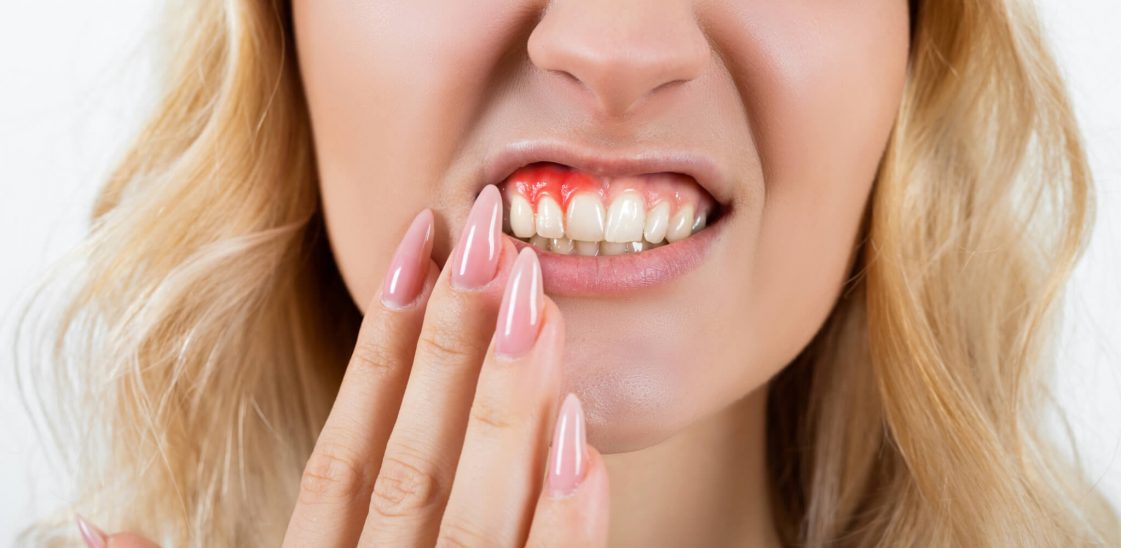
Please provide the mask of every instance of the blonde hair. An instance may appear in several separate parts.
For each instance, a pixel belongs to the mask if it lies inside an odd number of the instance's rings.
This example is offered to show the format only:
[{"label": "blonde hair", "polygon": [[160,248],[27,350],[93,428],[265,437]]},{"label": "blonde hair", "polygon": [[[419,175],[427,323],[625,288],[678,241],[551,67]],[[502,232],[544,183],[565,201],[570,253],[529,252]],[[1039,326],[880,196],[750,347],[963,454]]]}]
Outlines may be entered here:
[{"label": "blonde hair", "polygon": [[[772,382],[768,413],[768,453],[777,530],[787,545],[1066,545],[1121,543],[1115,513],[1039,434],[1060,291],[1081,251],[1092,206],[1088,169],[1067,96],[1031,11],[1015,1],[942,0],[913,6],[913,44],[905,96],[873,189],[853,277],[818,337]],[[24,542],[51,546],[75,538],[70,513],[74,508],[111,530],[133,529],[167,545],[278,545],[295,499],[302,467],[330,407],[361,318],[335,268],[321,217],[310,133],[285,2],[196,0],[178,7],[169,85],[152,119],[99,194],[89,235],[78,252],[66,307],[47,321],[47,354],[22,383],[43,405],[49,430],[78,482],[73,506],[27,530]]]}]

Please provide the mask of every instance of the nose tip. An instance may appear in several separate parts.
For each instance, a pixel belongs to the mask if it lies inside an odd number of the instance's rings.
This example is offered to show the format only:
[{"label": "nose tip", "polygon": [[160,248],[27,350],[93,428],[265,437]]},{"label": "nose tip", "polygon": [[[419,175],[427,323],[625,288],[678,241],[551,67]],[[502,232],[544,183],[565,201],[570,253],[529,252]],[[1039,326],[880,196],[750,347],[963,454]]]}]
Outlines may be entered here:
[{"label": "nose tip", "polygon": [[611,115],[623,115],[650,95],[697,78],[704,70],[710,58],[709,44],[690,11],[679,3],[661,2],[650,4],[644,2],[599,0],[555,0],[546,10],[541,20],[528,37],[527,48],[531,62],[546,72],[577,81],[593,96],[604,113]]}]

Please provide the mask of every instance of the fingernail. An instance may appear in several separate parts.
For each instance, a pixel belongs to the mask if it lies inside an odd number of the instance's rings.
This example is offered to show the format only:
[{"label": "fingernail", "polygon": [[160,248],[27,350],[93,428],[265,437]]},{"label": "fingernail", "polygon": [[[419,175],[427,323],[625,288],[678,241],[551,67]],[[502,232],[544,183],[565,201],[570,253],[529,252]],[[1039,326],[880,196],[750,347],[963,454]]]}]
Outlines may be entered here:
[{"label": "fingernail", "polygon": [[102,531],[84,518],[80,514],[75,514],[75,519],[81,535],[88,548],[106,548],[107,535]]},{"label": "fingernail", "polygon": [[533,346],[536,340],[542,315],[543,295],[540,266],[534,250],[526,246],[515,259],[499,310],[495,336],[495,353],[505,357],[515,358],[525,355]]},{"label": "fingernail", "polygon": [[583,480],[585,464],[585,447],[586,441],[584,417],[579,399],[572,393],[568,393],[561,406],[556,422],[552,444],[549,456],[546,485],[550,496],[566,496],[572,494]]},{"label": "fingernail", "polygon": [[426,277],[432,245],[433,215],[429,209],[425,209],[416,216],[397,247],[386,276],[381,293],[381,300],[384,305],[393,308],[402,308],[414,302],[422,288]]},{"label": "fingernail", "polygon": [[487,185],[477,198],[468,217],[467,222],[453,255],[451,280],[455,287],[469,289],[481,287],[493,279],[497,271],[501,240],[502,216],[502,205],[500,193],[494,185]]}]

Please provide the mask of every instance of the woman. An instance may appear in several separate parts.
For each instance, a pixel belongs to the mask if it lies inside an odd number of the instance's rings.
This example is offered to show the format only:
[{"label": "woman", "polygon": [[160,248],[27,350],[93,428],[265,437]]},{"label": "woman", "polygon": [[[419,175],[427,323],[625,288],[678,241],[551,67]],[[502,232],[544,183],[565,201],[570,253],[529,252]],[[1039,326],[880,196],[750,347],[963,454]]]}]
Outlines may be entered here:
[{"label": "woman", "polygon": [[1121,542],[1114,513],[1039,433],[1056,302],[1083,243],[1092,203],[1086,163],[1066,94],[1031,13],[1018,2],[876,0],[844,2],[687,1],[265,2],[187,2],[173,16],[175,55],[161,106],[99,196],[78,285],[55,338],[55,431],[81,482],[73,508],[28,533],[34,545],[72,538],[71,510],[90,545],[277,545],[717,545],[1062,546]]}]

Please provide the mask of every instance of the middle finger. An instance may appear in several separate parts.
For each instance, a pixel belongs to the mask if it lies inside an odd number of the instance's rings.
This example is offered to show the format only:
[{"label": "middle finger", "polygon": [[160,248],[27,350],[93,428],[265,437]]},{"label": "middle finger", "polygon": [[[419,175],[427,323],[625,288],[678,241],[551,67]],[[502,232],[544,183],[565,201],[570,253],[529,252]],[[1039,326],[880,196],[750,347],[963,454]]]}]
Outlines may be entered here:
[{"label": "middle finger", "polygon": [[527,247],[522,250],[511,271],[490,353],[482,365],[453,488],[441,522],[438,546],[519,546],[525,543],[540,488],[548,426],[558,394],[564,338],[563,318],[553,302],[543,296],[540,267],[534,249]]},{"label": "middle finger", "polygon": [[455,472],[477,377],[496,319],[503,278],[515,254],[514,247],[501,233],[502,207],[500,194],[494,186],[487,186],[475,201],[461,237],[434,289],[427,308],[411,372],[375,484],[360,542],[361,546],[413,546],[433,544]]}]

